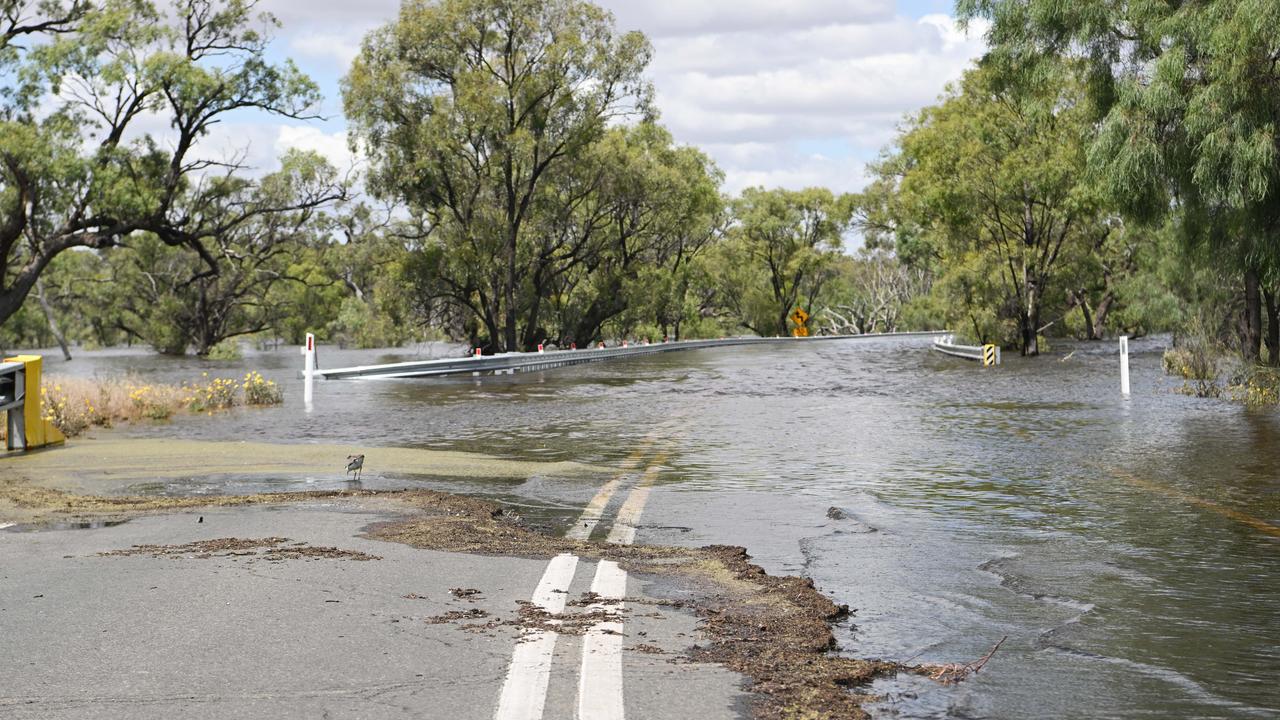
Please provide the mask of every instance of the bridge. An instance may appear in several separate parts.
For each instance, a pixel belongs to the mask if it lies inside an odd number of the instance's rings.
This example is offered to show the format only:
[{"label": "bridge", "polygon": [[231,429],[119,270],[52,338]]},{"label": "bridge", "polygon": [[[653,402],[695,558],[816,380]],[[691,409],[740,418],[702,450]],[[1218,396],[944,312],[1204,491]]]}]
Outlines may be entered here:
[{"label": "bridge", "polygon": [[601,348],[539,352],[515,352],[464,358],[451,358],[314,370],[312,376],[328,379],[412,378],[485,373],[499,374],[542,370],[600,361],[684,350],[750,345],[781,345],[843,340],[848,341],[888,338],[921,337],[937,337],[946,333],[940,332],[912,332],[848,335],[815,336],[803,338],[782,337],[776,338],[748,337],[682,341]]}]

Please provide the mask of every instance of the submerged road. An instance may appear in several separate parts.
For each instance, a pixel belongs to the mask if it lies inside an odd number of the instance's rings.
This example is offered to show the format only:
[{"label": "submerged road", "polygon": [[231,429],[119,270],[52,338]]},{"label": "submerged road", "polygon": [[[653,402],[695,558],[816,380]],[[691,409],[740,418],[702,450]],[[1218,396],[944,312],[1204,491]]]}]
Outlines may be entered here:
[{"label": "submerged road", "polygon": [[[1167,338],[1136,339],[1131,346],[1132,395],[1121,397],[1115,344],[1061,343],[1039,358],[1005,357],[1002,367],[986,369],[930,351],[928,342],[912,338],[751,346],[657,354],[557,371],[369,383],[325,383],[310,414],[302,408],[297,349],[251,354],[241,362],[218,364],[119,351],[93,352],[71,363],[49,362],[46,371],[94,376],[129,369],[150,380],[180,383],[205,371],[234,375],[254,367],[285,386],[284,406],[112,431],[147,439],[287,443],[300,449],[259,472],[237,466],[237,452],[224,453],[213,476],[136,477],[109,469],[120,492],[173,495],[339,488],[344,455],[366,452],[365,487],[426,487],[487,497],[513,506],[530,522],[561,533],[588,531],[605,539],[642,475],[663,455],[634,530],[637,544],[742,545],[772,574],[805,575],[834,600],[858,609],[851,622],[835,627],[838,647],[857,656],[933,662],[974,661],[1009,636],[983,672],[953,687],[907,677],[878,681],[869,689],[885,698],[872,714],[906,718],[1216,717],[1242,720],[1280,716],[1280,483],[1280,414],[1182,394],[1160,366]],[[583,644],[576,636],[556,641],[543,717],[572,717],[577,707]],[[495,455],[483,477],[421,463],[397,471],[401,454],[415,448]],[[460,351],[437,346],[393,351],[324,350],[330,366],[383,365]],[[629,713],[652,682],[633,679],[632,629],[642,611],[624,618],[623,702]],[[494,656],[485,712],[495,713],[516,645],[510,640]],[[532,561],[507,596],[529,602],[547,569],[548,560]],[[598,570],[592,560],[578,560],[570,593],[588,592]],[[333,472],[303,454],[332,447]],[[556,466],[534,473],[511,473],[509,465],[533,462]],[[662,592],[627,577],[628,594]],[[597,495],[616,480],[607,501]],[[290,475],[295,456],[305,469]]]},{"label": "submerged road", "polygon": [[410,361],[315,370],[312,376],[324,379],[385,379],[438,377],[454,375],[472,375],[538,371],[617,359],[633,358],[672,352],[750,346],[791,346],[828,341],[866,341],[899,338],[930,338],[945,335],[945,331],[932,332],[911,332],[852,335],[829,335],[806,337],[741,337],[656,343],[540,352],[511,352],[492,355]]}]

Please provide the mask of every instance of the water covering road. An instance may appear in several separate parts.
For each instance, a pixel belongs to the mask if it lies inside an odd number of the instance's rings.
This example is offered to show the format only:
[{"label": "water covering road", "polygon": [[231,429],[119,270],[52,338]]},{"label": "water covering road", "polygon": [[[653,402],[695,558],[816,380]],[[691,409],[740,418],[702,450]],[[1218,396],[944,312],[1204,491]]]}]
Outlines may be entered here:
[{"label": "water covering road", "polygon": [[[807,574],[831,596],[858,609],[851,623],[836,629],[841,648],[857,656],[940,662],[976,660],[1004,635],[1009,638],[986,670],[963,684],[943,687],[924,679],[885,680],[873,688],[886,698],[872,709],[879,717],[1200,717],[1280,717],[1280,414],[1179,395],[1160,369],[1161,339],[1134,341],[1132,399],[1121,399],[1114,343],[1058,347],[1053,356],[1026,361],[1006,353],[1006,365],[993,371],[929,352],[927,341],[914,338],[683,352],[520,375],[477,378],[320,383],[314,413],[301,413],[300,357],[293,348],[220,364],[118,351],[91,353],[68,364],[48,359],[48,373],[90,374],[132,370],[149,379],[176,381],[255,368],[286,385],[286,406],[114,431],[135,435],[448,448],[516,458],[614,465],[649,444],[665,466],[637,542],[743,544],[771,572]],[[365,483],[417,483],[489,495],[519,505],[538,522],[564,527],[596,488],[545,477],[507,486],[387,476],[370,452]],[[413,353],[324,350],[320,362],[332,366],[414,359]],[[217,482],[237,491],[281,486],[286,480],[225,478]],[[167,492],[204,492],[220,489],[196,482],[145,489]],[[340,471],[311,485],[341,484]]]}]

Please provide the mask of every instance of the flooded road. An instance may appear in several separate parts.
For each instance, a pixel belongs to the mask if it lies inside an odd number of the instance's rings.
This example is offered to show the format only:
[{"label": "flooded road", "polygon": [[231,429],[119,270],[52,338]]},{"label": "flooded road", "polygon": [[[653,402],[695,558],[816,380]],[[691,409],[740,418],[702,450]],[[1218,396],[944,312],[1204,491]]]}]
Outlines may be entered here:
[{"label": "flooded road", "polygon": [[[616,466],[633,456],[663,465],[636,541],[679,544],[740,543],[770,572],[805,574],[856,614],[836,635],[843,649],[856,656],[937,662],[975,661],[1006,635],[1008,639],[987,668],[963,684],[943,687],[924,679],[883,681],[873,689],[886,699],[871,709],[877,717],[1156,717],[1245,718],[1280,715],[1280,412],[1251,412],[1226,402],[1183,397],[1160,371],[1160,339],[1132,342],[1133,397],[1121,399],[1114,343],[1061,347],[1055,355],[1027,362],[1007,353],[1005,366],[990,371],[932,353],[922,338],[698,350],[511,376],[425,380],[319,382],[314,412],[303,414],[296,347],[220,363],[120,351],[93,352],[66,364],[46,354],[46,372],[85,375],[133,370],[143,378],[173,382],[256,369],[287,386],[285,406],[124,428],[110,435],[414,447],[479,452],[503,458]],[[536,522],[565,527],[598,487],[580,477],[488,482],[388,476],[369,452],[365,483],[416,484],[487,495],[518,505]],[[422,354],[323,350],[320,363],[328,367],[414,359]],[[229,481],[237,491],[295,489],[270,478]],[[416,350],[443,356],[451,349],[433,345]],[[345,482],[339,467],[325,483]]]}]

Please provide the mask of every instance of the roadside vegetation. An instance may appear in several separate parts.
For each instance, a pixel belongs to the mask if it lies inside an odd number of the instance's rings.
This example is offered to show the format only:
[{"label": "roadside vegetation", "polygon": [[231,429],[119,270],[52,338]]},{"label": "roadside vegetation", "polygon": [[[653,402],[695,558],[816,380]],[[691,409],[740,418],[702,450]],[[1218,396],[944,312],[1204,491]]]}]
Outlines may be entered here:
[{"label": "roadside vegetation", "polygon": [[45,418],[68,437],[76,436],[93,427],[110,427],[116,424],[149,421],[162,421],[181,414],[210,414],[240,406],[273,406],[283,402],[283,394],[277,383],[265,379],[259,372],[248,372],[241,379],[212,377],[205,373],[200,379],[178,385],[147,383],[129,375],[93,379],[52,376],[44,377],[41,390],[41,400]]},{"label": "roadside vegetation", "polygon": [[[1280,99],[1280,8],[1244,0],[1142,10],[1126,5],[1075,11],[1051,0],[959,0],[961,20],[988,27],[989,52],[932,105],[909,115],[857,194],[819,188],[748,188],[731,196],[712,158],[664,129],[647,69],[655,50],[645,35],[616,27],[611,14],[584,0],[405,0],[396,19],[369,33],[341,85],[350,140],[365,162],[360,171],[333,167],[315,153],[289,152],[267,173],[195,149],[208,128],[244,112],[313,119],[323,98],[302,68],[280,60],[270,38],[279,25],[245,0],[174,0],[172,4],[12,0],[0,39],[0,314],[0,347],[144,345],[163,353],[233,358],[243,342],[296,344],[310,331],[322,341],[365,348],[444,338],[495,352],[614,339],[791,334],[795,307],[807,309],[813,334],[949,328],[964,339],[1037,354],[1059,337],[1084,340],[1172,331],[1176,344],[1166,365],[1196,393],[1265,403],[1280,351],[1280,138],[1271,127]],[[172,137],[151,136],[139,124],[147,113],[167,121]]]}]

